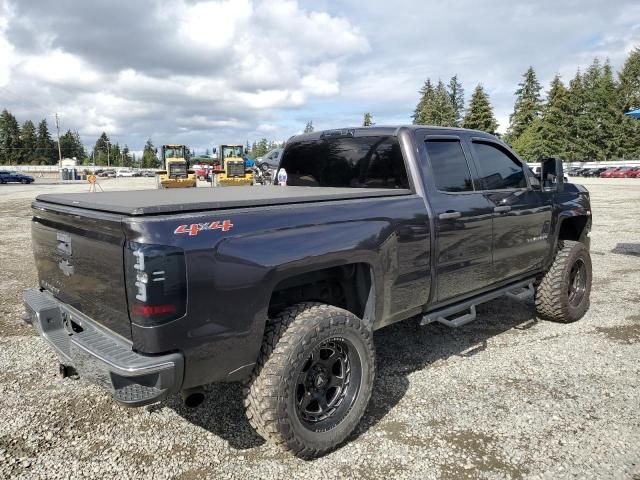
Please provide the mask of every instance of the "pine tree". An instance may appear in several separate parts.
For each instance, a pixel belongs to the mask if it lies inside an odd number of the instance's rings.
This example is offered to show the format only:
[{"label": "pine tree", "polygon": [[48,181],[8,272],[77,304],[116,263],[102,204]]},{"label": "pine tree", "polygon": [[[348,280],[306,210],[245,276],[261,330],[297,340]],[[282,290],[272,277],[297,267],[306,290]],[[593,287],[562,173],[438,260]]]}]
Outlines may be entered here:
[{"label": "pine tree", "polygon": [[368,112],[364,114],[363,121],[363,126],[366,127],[375,125],[371,113]]},{"label": "pine tree", "polygon": [[110,140],[106,133],[102,131],[102,133],[96,142],[93,149],[94,157],[94,164],[97,165],[104,166],[110,163],[111,157],[109,151]]},{"label": "pine tree", "polygon": [[640,47],[636,47],[631,53],[627,59],[619,75],[619,97],[621,101],[621,105],[624,112],[640,108]]},{"label": "pine tree", "polygon": [[81,163],[85,160],[86,154],[78,132],[76,131],[67,130],[60,138],[60,145],[62,158],[75,158]]},{"label": "pine tree", "polygon": [[[314,128],[313,123],[311,120],[306,123],[303,133],[310,133],[314,132]],[[266,153],[265,151],[264,153]]]},{"label": "pine tree", "polygon": [[121,152],[121,156],[122,160],[121,162],[122,166],[126,167],[130,167],[129,168],[133,166],[133,161],[128,145],[125,144]]},{"label": "pine tree", "polygon": [[494,116],[492,107],[488,96],[485,92],[481,84],[478,84],[475,89],[471,98],[469,106],[464,118],[463,123],[464,128],[481,130],[493,134],[497,131],[498,124]]},{"label": "pine tree", "polygon": [[14,115],[5,109],[4,109],[0,115],[0,164],[13,165],[20,163],[22,152],[21,147],[22,149],[19,125]]},{"label": "pine tree", "polygon": [[23,124],[20,130],[20,137],[22,146],[21,159],[21,163],[29,164],[35,161],[36,157],[37,138],[35,126],[31,120],[26,120]]},{"label": "pine tree", "polygon": [[507,132],[507,140],[511,142],[515,141],[533,121],[540,116],[542,108],[542,100],[540,94],[542,89],[537,79],[535,72],[530,66],[523,76],[522,82],[518,84],[518,88],[515,93],[516,99],[513,112],[510,116],[510,125]]},{"label": "pine tree", "polygon": [[452,103],[450,94],[442,81],[440,79],[434,91],[433,107],[428,120],[428,124],[438,126],[455,127],[457,122],[456,111]]},{"label": "pine tree", "polygon": [[50,135],[46,119],[42,119],[38,126],[36,146],[36,158],[39,163],[52,165],[57,162],[57,154],[55,144]]},{"label": "pine tree", "polygon": [[414,112],[413,119],[414,124],[442,126],[456,126],[456,112],[451,100],[450,94],[443,82],[439,80],[435,88],[430,79],[427,79],[421,91],[421,98]]},{"label": "pine tree", "polygon": [[143,150],[142,161],[142,168],[158,168],[159,164],[156,151],[151,139],[148,139],[145,145]]},{"label": "pine tree", "polygon": [[464,115],[464,90],[462,84],[458,80],[457,75],[454,75],[450,80],[447,89],[450,99],[451,104],[454,110],[455,122],[455,126],[459,128],[462,124]]},{"label": "pine tree", "polygon": [[423,86],[419,91],[420,97],[418,104],[417,104],[412,117],[413,121],[413,124],[423,125],[428,123],[428,113],[432,108],[434,93],[434,89],[430,79],[428,77]]},{"label": "pine tree", "polygon": [[606,62],[603,66],[596,57],[582,77],[582,113],[576,119],[580,152],[585,159],[605,160],[618,158],[622,153],[620,126],[623,121],[621,108],[619,108],[618,87],[615,82],[610,64]]},{"label": "pine tree", "polygon": [[583,130],[587,125],[583,125],[586,105],[586,96],[582,73],[578,70],[574,78],[569,82],[568,97],[568,103],[569,111],[572,121],[569,126],[568,145],[569,154],[568,157],[571,160],[585,160],[586,150],[585,141]]},{"label": "pine tree", "polygon": [[121,159],[121,150],[119,144],[115,143],[116,144],[110,144],[109,150],[108,165],[113,166],[122,166]]}]

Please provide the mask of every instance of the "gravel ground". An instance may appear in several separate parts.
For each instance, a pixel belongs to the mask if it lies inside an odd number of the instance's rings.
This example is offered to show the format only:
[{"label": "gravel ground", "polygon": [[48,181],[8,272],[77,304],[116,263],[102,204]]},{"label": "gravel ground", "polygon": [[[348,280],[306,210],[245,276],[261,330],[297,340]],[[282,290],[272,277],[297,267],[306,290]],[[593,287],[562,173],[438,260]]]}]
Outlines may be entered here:
[{"label": "gravel ground", "polygon": [[[536,320],[532,304],[503,298],[478,307],[478,321],[454,331],[439,325],[420,327],[410,320],[375,333],[378,364],[377,382],[367,414],[350,442],[337,451],[313,462],[302,461],[271,447],[252,431],[243,415],[238,385],[210,385],[206,402],[197,410],[186,410],[177,396],[155,406],[131,410],[117,406],[102,390],[83,381],[58,378],[56,356],[20,319],[22,290],[37,285],[30,244],[30,201],[36,193],[47,191],[84,191],[87,185],[0,186],[0,219],[5,228],[0,238],[0,406],[0,477],[5,478],[206,478],[453,478],[615,478],[640,479],[640,294],[640,180],[580,179],[592,192],[594,226],[591,237],[594,274],[591,309],[581,321],[567,326]],[[152,188],[154,179],[111,179],[101,182],[105,189]]]}]

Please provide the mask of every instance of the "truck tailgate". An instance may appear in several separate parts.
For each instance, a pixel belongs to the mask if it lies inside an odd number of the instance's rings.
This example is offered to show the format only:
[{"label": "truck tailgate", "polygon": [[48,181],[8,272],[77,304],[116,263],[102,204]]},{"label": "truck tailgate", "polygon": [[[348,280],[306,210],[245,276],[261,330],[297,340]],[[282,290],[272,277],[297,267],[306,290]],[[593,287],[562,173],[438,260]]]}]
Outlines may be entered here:
[{"label": "truck tailgate", "polygon": [[131,326],[128,313],[123,262],[123,249],[125,238],[121,225],[121,216],[38,202],[33,203],[32,237],[35,260],[40,285],[62,301],[70,305],[104,326],[127,339],[131,339]]}]

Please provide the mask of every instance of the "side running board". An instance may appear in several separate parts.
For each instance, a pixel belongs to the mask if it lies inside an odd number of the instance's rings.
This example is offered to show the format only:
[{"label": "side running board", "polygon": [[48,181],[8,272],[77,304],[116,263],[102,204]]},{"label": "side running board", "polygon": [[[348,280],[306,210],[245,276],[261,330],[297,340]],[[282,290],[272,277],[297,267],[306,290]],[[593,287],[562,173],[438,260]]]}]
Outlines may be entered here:
[{"label": "side running board", "polygon": [[[469,323],[476,319],[476,305],[489,301],[502,296],[507,296],[522,301],[533,297],[535,293],[532,280],[525,280],[494,291],[473,298],[460,303],[430,312],[424,315],[420,321],[420,325],[425,325],[435,322],[441,323],[449,327],[456,328],[460,327]],[[469,312],[454,318],[448,318],[466,310]]]}]

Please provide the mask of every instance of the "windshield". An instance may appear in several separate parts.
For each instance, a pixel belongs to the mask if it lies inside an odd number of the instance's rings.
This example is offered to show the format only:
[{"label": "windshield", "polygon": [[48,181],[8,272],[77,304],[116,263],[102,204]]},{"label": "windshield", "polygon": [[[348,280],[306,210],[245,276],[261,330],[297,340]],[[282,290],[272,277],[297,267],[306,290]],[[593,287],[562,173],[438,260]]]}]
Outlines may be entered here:
[{"label": "windshield", "polygon": [[287,171],[287,185],[335,187],[376,188],[410,188],[403,158],[397,138],[390,136],[365,136],[363,137],[346,137],[296,142],[286,147],[279,166]]},{"label": "windshield", "polygon": [[179,146],[180,147],[166,147],[165,150],[165,158],[184,158],[184,156],[183,147]]},{"label": "windshield", "polygon": [[223,146],[222,148],[222,152],[223,158],[238,157],[242,157],[243,155],[243,147],[241,146]]}]

